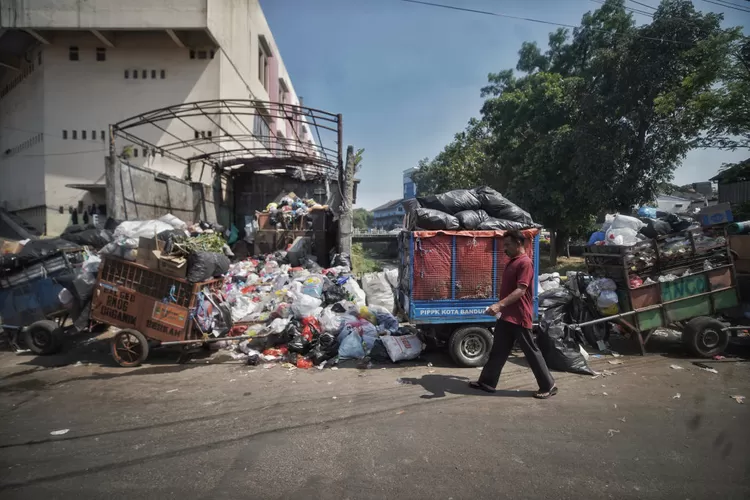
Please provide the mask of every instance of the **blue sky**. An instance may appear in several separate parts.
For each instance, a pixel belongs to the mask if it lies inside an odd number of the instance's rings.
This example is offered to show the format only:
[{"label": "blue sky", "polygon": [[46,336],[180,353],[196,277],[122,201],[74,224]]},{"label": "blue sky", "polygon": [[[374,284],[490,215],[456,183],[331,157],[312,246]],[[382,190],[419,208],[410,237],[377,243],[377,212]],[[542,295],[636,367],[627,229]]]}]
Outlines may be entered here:
[{"label": "blue sky", "polygon": [[[303,97],[307,106],[343,114],[345,144],[365,149],[363,168],[359,175],[358,206],[370,209],[389,200],[401,197],[401,172],[416,165],[419,159],[437,154],[481,107],[480,89],[486,82],[488,73],[515,67],[518,50],[524,40],[535,40],[545,48],[549,32],[556,26],[436,8],[393,0],[261,0],[261,4],[297,93]],[[578,25],[582,14],[600,6],[591,0],[433,0],[434,2],[574,25]],[[675,173],[675,182],[681,184],[706,180],[716,172],[721,163],[748,158],[748,151],[699,150],[691,152]],[[725,26],[750,26],[750,14],[723,8],[701,0],[694,0],[696,8],[725,13]],[[649,18],[635,13],[635,20],[642,25]],[[658,0],[638,0],[656,6]],[[729,0],[737,4],[750,3],[743,0]],[[628,2],[631,7],[644,9]]]}]

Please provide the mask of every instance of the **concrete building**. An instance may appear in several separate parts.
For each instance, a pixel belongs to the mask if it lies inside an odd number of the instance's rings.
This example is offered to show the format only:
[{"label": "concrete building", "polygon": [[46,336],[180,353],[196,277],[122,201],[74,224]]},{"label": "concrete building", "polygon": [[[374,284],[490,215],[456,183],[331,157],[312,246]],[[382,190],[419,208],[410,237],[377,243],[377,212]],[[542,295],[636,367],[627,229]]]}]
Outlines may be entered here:
[{"label": "concrete building", "polygon": [[[104,177],[109,125],[132,116],[181,103],[221,99],[249,99],[293,105],[301,104],[286,70],[258,0],[86,0],[35,0],[0,1],[0,178],[0,206],[47,234],[59,234],[70,221],[72,210],[85,211],[90,205],[104,206]],[[293,122],[256,114],[251,121],[254,136],[283,143],[292,136],[312,146],[314,141],[304,120]],[[130,163],[184,178],[185,166],[144,148],[118,144],[119,152],[126,152]],[[193,133],[182,120],[175,119],[162,129],[154,127],[146,138],[150,143],[160,145],[176,141],[174,137]],[[194,133],[210,139],[223,128],[235,133],[242,126],[224,115],[213,120],[205,119]],[[192,180],[209,183],[210,168],[204,178]],[[208,143],[206,149],[221,147]]]},{"label": "concrete building", "polygon": [[417,168],[411,168],[403,171],[402,177],[403,179],[403,199],[392,200],[378,207],[373,210],[373,228],[380,229],[390,230],[403,224],[403,218],[405,214],[403,203],[406,200],[416,198],[417,192],[416,185],[412,178],[413,174],[417,171]]},{"label": "concrete building", "polygon": [[415,168],[408,169],[403,172],[403,195],[404,199],[409,199],[417,197],[417,190],[416,185],[412,178],[413,174],[419,169],[415,167]]}]

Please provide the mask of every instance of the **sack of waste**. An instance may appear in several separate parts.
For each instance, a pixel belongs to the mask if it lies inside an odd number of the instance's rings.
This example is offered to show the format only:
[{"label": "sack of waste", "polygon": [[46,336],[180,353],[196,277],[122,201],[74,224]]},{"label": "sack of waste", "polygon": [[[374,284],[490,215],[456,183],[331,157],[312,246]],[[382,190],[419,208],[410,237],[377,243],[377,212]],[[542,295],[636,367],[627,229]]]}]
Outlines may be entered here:
[{"label": "sack of waste", "polygon": [[380,306],[392,312],[395,308],[395,303],[393,291],[388,281],[384,272],[368,273],[363,276],[362,281],[362,288],[366,295],[366,301],[368,306]]},{"label": "sack of waste", "polygon": [[490,217],[478,225],[477,230],[518,230],[527,228],[533,225],[521,222]]},{"label": "sack of waste", "polygon": [[366,295],[355,279],[353,277],[349,277],[346,282],[342,285],[344,289],[354,300],[354,302],[357,306],[362,307],[366,306]]},{"label": "sack of waste", "polygon": [[484,210],[478,209],[480,210],[466,210],[456,213],[455,216],[458,220],[462,228],[470,230],[474,230],[478,229],[479,225],[491,218]]},{"label": "sack of waste", "polygon": [[455,216],[439,211],[431,209],[419,208],[415,210],[417,228],[425,230],[456,230],[460,228],[459,220]]},{"label": "sack of waste", "polygon": [[528,227],[534,223],[529,213],[525,211],[510,201],[503,197],[500,193],[493,189],[485,186],[476,189],[476,193],[482,208],[489,216],[500,219],[522,223]]},{"label": "sack of waste", "polygon": [[463,211],[472,210],[479,210],[481,206],[480,202],[474,190],[459,189],[440,194],[417,198],[423,208],[435,210],[453,215]]},{"label": "sack of waste", "polygon": [[424,348],[424,345],[416,335],[393,336],[387,335],[380,338],[386,349],[390,358],[394,363],[399,361],[415,359],[419,356]]},{"label": "sack of waste", "polygon": [[590,375],[594,375],[594,373],[588,365],[582,353],[578,344],[572,336],[570,330],[561,324],[543,324],[537,336],[537,343],[548,367],[553,370]]},{"label": "sack of waste", "polygon": [[187,261],[187,280],[193,283],[207,281],[214,277],[221,277],[229,271],[230,263],[229,259],[224,254],[211,252],[196,252],[189,255]]}]

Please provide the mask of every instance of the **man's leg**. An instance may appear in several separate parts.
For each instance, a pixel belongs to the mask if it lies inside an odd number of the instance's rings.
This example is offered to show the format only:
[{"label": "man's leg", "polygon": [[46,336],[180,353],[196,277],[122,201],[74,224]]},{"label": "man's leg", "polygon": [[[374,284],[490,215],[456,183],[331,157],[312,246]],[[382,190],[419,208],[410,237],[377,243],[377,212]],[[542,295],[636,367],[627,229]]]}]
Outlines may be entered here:
[{"label": "man's leg", "polygon": [[494,337],[493,346],[488,360],[483,369],[479,378],[479,383],[483,384],[492,388],[497,386],[502,369],[506,362],[512,349],[514,342],[514,336],[511,329],[513,325],[501,320],[497,320],[494,332]]},{"label": "man's leg", "polygon": [[554,387],[555,382],[537,345],[531,330],[517,326],[516,335],[518,339],[520,346],[523,351],[527,361],[534,374],[539,386],[540,392],[547,392]]}]

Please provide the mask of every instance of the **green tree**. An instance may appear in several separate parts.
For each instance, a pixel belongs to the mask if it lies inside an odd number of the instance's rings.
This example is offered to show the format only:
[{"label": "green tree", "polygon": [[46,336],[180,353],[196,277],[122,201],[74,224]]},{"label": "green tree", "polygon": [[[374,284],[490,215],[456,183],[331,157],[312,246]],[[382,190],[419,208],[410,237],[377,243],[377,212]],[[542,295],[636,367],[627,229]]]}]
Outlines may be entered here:
[{"label": "green tree", "polygon": [[373,213],[363,208],[356,208],[353,212],[353,225],[354,229],[365,230],[369,228],[372,224],[373,218]]}]

